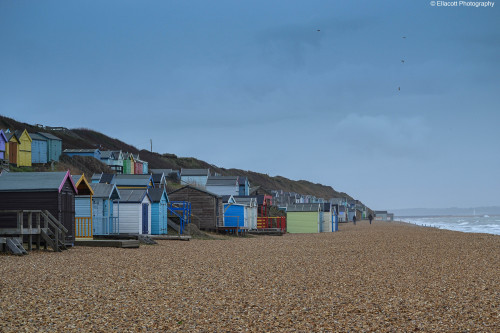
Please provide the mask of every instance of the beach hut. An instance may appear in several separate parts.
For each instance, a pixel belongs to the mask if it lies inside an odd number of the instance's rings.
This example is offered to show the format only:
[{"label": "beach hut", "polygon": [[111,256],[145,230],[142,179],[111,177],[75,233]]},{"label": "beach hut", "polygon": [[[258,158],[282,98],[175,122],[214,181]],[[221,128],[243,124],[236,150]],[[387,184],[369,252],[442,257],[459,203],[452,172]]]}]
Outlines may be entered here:
[{"label": "beach hut", "polygon": [[221,195],[232,195],[236,196],[239,195],[239,187],[238,176],[209,176],[206,183],[206,187],[207,191]]},{"label": "beach hut", "polygon": [[135,164],[134,157],[133,155],[129,153],[125,153],[123,159],[123,174],[134,174],[134,168]]},{"label": "beach hut", "polygon": [[210,169],[181,169],[181,175],[180,173],[181,180],[181,184],[198,186],[201,187],[205,187],[206,184],[209,176],[210,176]]},{"label": "beach hut", "polygon": [[143,174],[143,162],[141,160],[137,159],[135,159],[134,164],[134,174],[141,175],[139,174]]},{"label": "beach hut", "polygon": [[386,211],[374,211],[375,216],[374,219],[374,220],[379,221],[387,221],[388,219],[388,212]]},{"label": "beach hut", "polygon": [[[112,181],[119,189],[143,189],[154,188],[154,184],[152,175],[148,174],[144,175],[145,174],[116,174]],[[101,181],[102,183],[102,176]]]},{"label": "beach hut", "polygon": [[93,235],[92,202],[93,190],[83,174],[81,175],[72,175],[73,182],[77,189],[78,193],[75,197],[75,238],[91,238]]},{"label": "beach hut", "polygon": [[162,171],[161,173],[152,173],[152,176],[155,188],[166,188],[166,184],[167,184],[165,175]]},{"label": "beach hut", "polygon": [[112,151],[115,159],[111,161],[110,168],[119,174],[124,173],[123,170],[124,156],[121,150],[115,150],[117,151]]},{"label": "beach hut", "polygon": [[119,189],[121,197],[118,207],[119,221],[119,234],[151,234],[151,201],[147,189],[125,189],[123,190]]},{"label": "beach hut", "polygon": [[148,193],[151,200],[151,234],[158,235],[167,234],[167,223],[168,213],[167,209],[168,203],[168,197],[166,192],[164,188],[152,188],[148,189]]},{"label": "beach hut", "polygon": [[247,196],[249,195],[250,185],[247,177],[241,176],[239,176],[238,179],[239,187],[239,191],[238,195],[241,196]]},{"label": "beach hut", "polygon": [[158,174],[162,174],[163,172],[165,179],[165,183],[169,182],[168,181],[168,180],[176,182],[180,182],[180,172],[179,170],[167,169],[149,169],[149,170],[153,175]]},{"label": "beach hut", "polygon": [[314,233],[332,231],[332,228],[328,229],[328,223],[332,224],[330,208],[327,213],[327,206],[330,207],[330,204],[310,203],[301,204],[289,205],[286,210],[287,216],[287,231],[290,233]]},{"label": "beach hut", "polygon": [[[0,176],[0,210],[48,210],[68,231],[66,236],[65,243],[72,245],[75,239],[75,231],[74,227],[75,217],[75,195],[78,193],[69,171],[65,172],[31,172],[5,173]],[[0,221],[0,227],[16,227],[16,223],[15,216],[8,218],[6,217]]]},{"label": "beach hut", "polygon": [[116,159],[114,151],[101,151],[101,155],[100,156],[101,162],[102,162],[109,166],[115,164]]},{"label": "beach hut", "polygon": [[96,158],[97,160],[101,160],[101,153],[99,149],[64,149],[63,154],[70,156],[88,156]]},{"label": "beach hut", "polygon": [[3,130],[0,129],[0,160],[8,160],[8,156],[6,153],[6,147],[8,143],[8,140],[3,131]]},{"label": "beach hut", "polygon": [[199,229],[210,230],[217,230],[218,226],[223,226],[223,205],[222,196],[216,194],[200,188],[191,185],[187,185],[183,187],[168,193],[168,197],[170,201],[183,201],[191,203],[191,223],[194,223]]},{"label": "beach hut", "polygon": [[59,161],[59,159],[62,153],[62,140],[56,136],[53,135],[49,133],[43,132],[38,132],[37,134],[46,138],[47,140],[47,158],[48,162],[57,161]]},{"label": "beach hut", "polygon": [[239,231],[244,229],[248,229],[248,223],[246,215],[245,205],[241,204],[232,203],[224,203],[224,216],[223,225],[218,228],[222,229]]},{"label": "beach hut", "polygon": [[235,203],[240,204],[245,206],[245,217],[246,221],[245,224],[249,229],[253,230],[257,229],[258,206],[257,202],[257,198],[249,196],[234,196]]},{"label": "beach hut", "polygon": [[47,158],[48,156],[48,143],[46,138],[36,133],[29,133],[30,136],[32,140],[31,146],[32,144],[31,150],[32,164],[44,164],[48,162]]},{"label": "beach hut", "polygon": [[10,164],[12,164],[17,165],[18,161],[19,149],[20,140],[14,135],[15,134],[8,129],[4,131],[7,141],[5,153],[5,154],[8,159]]},{"label": "beach hut", "polygon": [[97,183],[92,183],[90,185],[94,192],[92,202],[93,224],[93,235],[100,235],[119,234],[119,211],[118,207],[120,203],[121,195],[115,184]]},{"label": "beach hut", "polygon": [[26,129],[24,130],[18,130],[13,133],[18,138],[19,142],[17,164],[18,167],[28,166],[32,166],[31,148],[32,140],[28,133]]}]

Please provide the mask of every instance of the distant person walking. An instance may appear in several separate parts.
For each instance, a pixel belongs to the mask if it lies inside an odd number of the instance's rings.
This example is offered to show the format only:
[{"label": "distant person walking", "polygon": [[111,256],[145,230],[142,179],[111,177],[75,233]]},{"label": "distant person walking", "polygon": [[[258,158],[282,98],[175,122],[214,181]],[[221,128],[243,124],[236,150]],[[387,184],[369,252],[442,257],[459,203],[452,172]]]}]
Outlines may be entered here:
[{"label": "distant person walking", "polygon": [[369,215],[368,217],[369,221],[370,225],[371,224],[373,219],[373,217],[370,213]]},{"label": "distant person walking", "polygon": [[355,226],[356,224],[356,215],[353,216],[353,222]]}]

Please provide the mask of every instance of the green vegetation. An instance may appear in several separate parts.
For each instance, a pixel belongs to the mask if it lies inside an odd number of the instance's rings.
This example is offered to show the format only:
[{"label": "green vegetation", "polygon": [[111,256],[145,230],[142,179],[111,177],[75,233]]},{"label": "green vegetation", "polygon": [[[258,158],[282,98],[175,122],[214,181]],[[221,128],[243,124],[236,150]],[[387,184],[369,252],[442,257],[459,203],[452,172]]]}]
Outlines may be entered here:
[{"label": "green vegetation", "polygon": [[[176,155],[167,153],[161,154],[144,150],[140,150],[119,140],[93,130],[84,128],[72,129],[52,130],[18,122],[10,118],[0,116],[0,128],[21,129],[25,128],[30,132],[48,132],[64,140],[62,149],[97,148],[101,150],[120,150],[140,155],[141,159],[147,161],[150,169],[160,168],[171,169],[192,168],[207,168],[224,176],[247,176],[252,186],[259,186],[263,189],[268,190],[280,189],[287,192],[294,192],[306,195],[313,195],[320,198],[345,197],[352,199],[348,194],[335,191],[332,187],[303,180],[294,181],[281,176],[272,177],[266,174],[237,169],[227,169],[218,167],[192,157],[177,157]],[[63,170],[69,169],[75,174],[85,173],[89,179],[94,172],[112,172],[104,163],[96,162],[92,157],[86,158],[79,157],[75,158],[63,157],[57,165],[45,167],[45,170],[32,170],[36,171]],[[178,188],[176,184],[171,183],[172,189]]]}]

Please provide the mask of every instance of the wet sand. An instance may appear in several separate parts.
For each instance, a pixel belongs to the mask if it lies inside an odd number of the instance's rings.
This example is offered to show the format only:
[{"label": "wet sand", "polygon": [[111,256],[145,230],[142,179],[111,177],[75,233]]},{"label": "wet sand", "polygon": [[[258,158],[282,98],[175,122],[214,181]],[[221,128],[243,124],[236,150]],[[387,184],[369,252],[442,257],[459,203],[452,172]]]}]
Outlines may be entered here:
[{"label": "wet sand", "polygon": [[191,332],[280,331],[284,332],[393,331],[500,332],[500,236],[484,234],[470,234],[416,226],[397,222],[375,222],[371,225],[362,220],[356,226],[341,224],[339,233],[317,234],[291,234],[280,237],[264,236],[223,240],[160,241],[158,246],[142,246],[138,249],[93,248],[78,247],[61,253],[35,252],[23,257],[0,255],[0,332],[91,331],[166,331]]}]

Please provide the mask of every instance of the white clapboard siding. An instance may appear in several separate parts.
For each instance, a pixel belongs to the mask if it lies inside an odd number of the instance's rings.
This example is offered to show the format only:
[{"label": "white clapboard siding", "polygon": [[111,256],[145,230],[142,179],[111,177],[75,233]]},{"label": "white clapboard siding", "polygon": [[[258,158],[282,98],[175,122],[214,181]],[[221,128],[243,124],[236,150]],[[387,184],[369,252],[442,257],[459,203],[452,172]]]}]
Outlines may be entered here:
[{"label": "white clapboard siding", "polygon": [[119,232],[122,233],[138,234],[142,234],[142,203],[148,204],[148,233],[151,234],[151,203],[148,197],[146,195],[141,203],[132,203],[120,202],[118,206],[119,208]]}]

